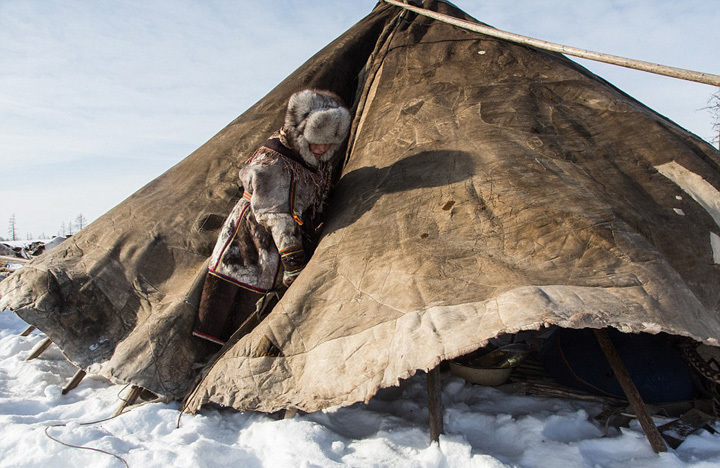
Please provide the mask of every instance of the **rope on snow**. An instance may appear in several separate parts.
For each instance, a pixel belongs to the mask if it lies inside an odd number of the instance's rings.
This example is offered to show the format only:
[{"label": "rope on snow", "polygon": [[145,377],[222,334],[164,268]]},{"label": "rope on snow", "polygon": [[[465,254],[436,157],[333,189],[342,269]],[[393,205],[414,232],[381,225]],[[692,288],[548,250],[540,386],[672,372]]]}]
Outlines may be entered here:
[{"label": "rope on snow", "polygon": [[[66,427],[68,423],[60,423],[46,426],[43,431],[47,437],[57,443],[70,448],[92,451],[105,454],[113,457],[120,461],[126,468],[130,468],[128,462],[122,457],[118,455],[102,449],[92,447],[75,445],[64,442],[53,436],[49,433],[50,429],[62,427]],[[125,413],[119,413],[107,418],[89,422],[82,422],[76,424],[79,426],[88,426],[97,424],[114,419]],[[125,401],[120,395],[130,384],[126,385],[118,392],[117,397],[122,400]],[[137,407],[150,403],[150,401],[139,404]]]}]

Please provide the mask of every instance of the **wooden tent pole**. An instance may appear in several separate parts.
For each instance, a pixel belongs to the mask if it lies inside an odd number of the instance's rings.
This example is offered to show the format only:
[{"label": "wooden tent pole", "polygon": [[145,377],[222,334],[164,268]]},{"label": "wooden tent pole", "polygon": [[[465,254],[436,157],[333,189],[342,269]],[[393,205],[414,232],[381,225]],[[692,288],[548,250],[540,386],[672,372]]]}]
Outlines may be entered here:
[{"label": "wooden tent pole", "polygon": [[439,442],[439,436],[443,431],[443,414],[441,395],[441,378],[439,365],[427,372],[428,401],[430,438],[431,442]]},{"label": "wooden tent pole", "polygon": [[125,399],[123,399],[121,403],[115,412],[112,417],[116,417],[123,413],[124,410],[129,406],[133,405],[143,391],[143,388],[138,386],[133,385],[127,395]]},{"label": "wooden tent pole", "polygon": [[658,453],[667,451],[667,447],[659,431],[655,425],[639,393],[608,334],[606,329],[593,329],[595,336],[610,364],[616,377],[635,412],[636,415],[647,438],[654,451]]},{"label": "wooden tent pole", "polygon": [[715,86],[720,86],[720,75],[716,75],[673,67],[582,49],[541,40],[508,32],[460,19],[393,0],[384,0],[385,2],[427,17],[459,27],[483,34],[521,44],[533,46],[542,49],[592,60],[662,75]]},{"label": "wooden tent pole", "polygon": [[22,258],[16,257],[4,256],[0,256],[0,262],[6,263],[10,263],[23,264],[29,262],[30,260]]},{"label": "wooden tent pole", "polygon": [[86,375],[86,371],[82,369],[78,369],[78,371],[74,375],[66,386],[62,390],[62,395],[65,395],[78,386],[81,381],[83,380]]},{"label": "wooden tent pole", "polygon": [[46,338],[37,345],[33,349],[30,354],[24,361],[29,361],[34,359],[38,357],[49,348],[52,343],[51,338]]},{"label": "wooden tent pole", "polygon": [[25,337],[30,335],[30,333],[36,329],[36,327],[32,325],[29,325],[20,335],[21,337]]}]

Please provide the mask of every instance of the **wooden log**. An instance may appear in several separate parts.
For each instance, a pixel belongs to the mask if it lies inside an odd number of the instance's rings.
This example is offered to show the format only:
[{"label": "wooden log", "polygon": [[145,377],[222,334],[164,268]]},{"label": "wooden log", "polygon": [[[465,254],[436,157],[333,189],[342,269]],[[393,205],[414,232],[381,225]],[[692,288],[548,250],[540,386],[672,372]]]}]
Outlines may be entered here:
[{"label": "wooden log", "polygon": [[78,386],[81,381],[83,380],[86,375],[86,373],[83,369],[79,369],[74,375],[66,386],[62,390],[62,395],[65,395]]},{"label": "wooden log", "polygon": [[29,335],[30,335],[30,333],[36,329],[36,327],[32,325],[29,325],[20,335],[21,337],[25,337]]},{"label": "wooden log", "polygon": [[32,349],[30,355],[24,360],[29,361],[34,359],[38,357],[49,348],[52,343],[51,338],[46,338]]},{"label": "wooden log", "polygon": [[443,431],[443,412],[441,396],[441,378],[439,366],[427,372],[428,401],[430,438],[431,442],[439,442],[439,436]]},{"label": "wooden log", "polygon": [[8,264],[23,264],[29,262],[30,260],[17,257],[4,256],[0,256],[0,262]]},{"label": "wooden log", "polygon": [[639,393],[608,334],[606,329],[594,329],[594,334],[627,398],[633,409],[649,442],[655,453],[666,452],[667,447],[658,429],[655,425]]},{"label": "wooden log", "polygon": [[122,401],[120,405],[112,416],[113,418],[121,415],[126,408],[134,404],[142,392],[144,388],[137,386],[133,385],[127,395]]}]

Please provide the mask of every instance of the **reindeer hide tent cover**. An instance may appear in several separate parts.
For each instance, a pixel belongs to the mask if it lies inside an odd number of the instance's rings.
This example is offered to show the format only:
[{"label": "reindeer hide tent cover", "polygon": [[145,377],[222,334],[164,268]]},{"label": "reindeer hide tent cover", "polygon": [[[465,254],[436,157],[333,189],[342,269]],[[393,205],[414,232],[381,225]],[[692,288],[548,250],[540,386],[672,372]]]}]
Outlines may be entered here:
[{"label": "reindeer hide tent cover", "polygon": [[[189,390],[202,349],[190,336],[205,268],[220,225],[240,195],[237,179],[238,166],[282,123],[285,105],[291,93],[305,87],[331,88],[353,106],[354,118],[346,162],[332,196],[321,243],[306,269],[266,319],[253,332],[234,343],[210,369],[187,403],[192,412],[208,401],[242,410],[273,411],[289,407],[310,411],[362,401],[418,371],[476,349],[499,334],[554,325],[575,328],[612,326],[626,332],[668,332],[717,346],[720,335],[720,155],[712,147],[563,56],[461,30],[381,3],[364,19],[308,61],[281,84],[194,153],[56,249],[43,255],[0,284],[0,308],[9,308],[47,334],[76,365],[118,381],[129,382],[171,398],[182,398]],[[465,13],[443,1],[427,0],[423,7],[471,20]],[[268,340],[277,348],[276,356],[254,357],[257,347]]]}]

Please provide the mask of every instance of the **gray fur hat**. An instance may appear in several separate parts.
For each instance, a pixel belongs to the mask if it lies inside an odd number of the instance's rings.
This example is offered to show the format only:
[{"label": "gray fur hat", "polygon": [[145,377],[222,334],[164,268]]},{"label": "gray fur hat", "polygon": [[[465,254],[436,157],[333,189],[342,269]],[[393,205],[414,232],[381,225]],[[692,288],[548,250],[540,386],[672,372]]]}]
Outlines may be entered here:
[{"label": "gray fur hat", "polygon": [[334,146],[319,159],[324,162],[330,160],[336,153],[340,145],[347,136],[351,121],[350,113],[343,103],[341,98],[330,91],[310,89],[297,92],[290,97],[283,129],[289,145],[299,152],[305,161],[314,166],[318,165],[318,160],[309,148],[309,144],[331,144]]}]

